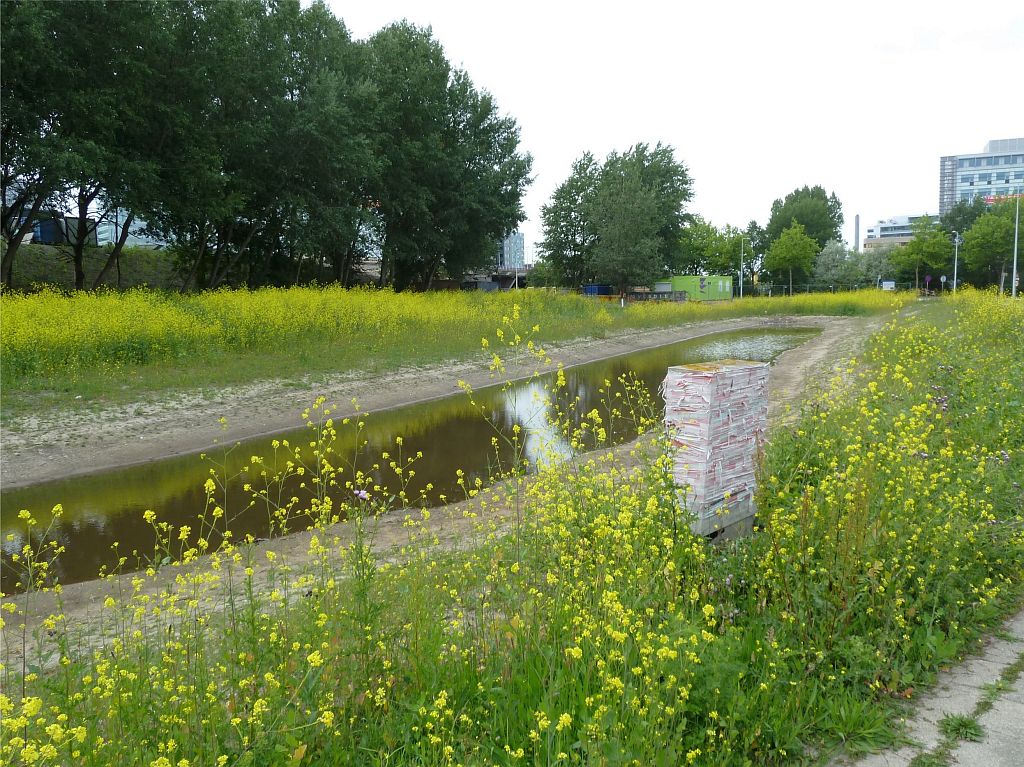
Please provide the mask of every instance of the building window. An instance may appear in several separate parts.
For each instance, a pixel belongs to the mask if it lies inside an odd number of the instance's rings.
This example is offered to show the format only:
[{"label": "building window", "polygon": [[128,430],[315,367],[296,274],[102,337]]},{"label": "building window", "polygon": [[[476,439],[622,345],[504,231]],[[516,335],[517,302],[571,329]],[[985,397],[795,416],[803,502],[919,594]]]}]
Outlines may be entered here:
[{"label": "building window", "polygon": [[991,179],[992,173],[978,173],[978,183],[991,184]]},{"label": "building window", "polygon": [[1009,180],[1009,176],[1008,172],[1003,171],[996,173],[996,181],[999,183],[1005,183]]},{"label": "building window", "polygon": [[975,179],[974,174],[965,174],[960,177],[960,183],[972,183]]}]

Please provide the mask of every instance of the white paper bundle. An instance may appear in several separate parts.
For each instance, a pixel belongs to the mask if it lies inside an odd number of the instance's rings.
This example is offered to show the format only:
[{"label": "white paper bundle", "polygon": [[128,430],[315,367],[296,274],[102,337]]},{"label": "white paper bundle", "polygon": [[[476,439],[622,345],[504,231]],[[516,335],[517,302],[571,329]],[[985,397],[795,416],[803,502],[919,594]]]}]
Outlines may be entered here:
[{"label": "white paper bundle", "polygon": [[669,367],[662,386],[665,402],[665,421],[673,451],[673,475],[675,483],[686,495],[687,507],[697,515],[696,531],[706,533],[753,514],[756,462],[765,438],[767,423],[768,367],[766,363],[737,360],[721,361]]}]

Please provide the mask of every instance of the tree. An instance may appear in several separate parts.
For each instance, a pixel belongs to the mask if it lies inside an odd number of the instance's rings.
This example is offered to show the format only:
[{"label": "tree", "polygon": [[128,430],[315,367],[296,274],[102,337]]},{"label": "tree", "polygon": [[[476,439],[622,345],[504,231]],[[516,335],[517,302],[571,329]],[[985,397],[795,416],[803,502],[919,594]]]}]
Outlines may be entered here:
[{"label": "tree", "polygon": [[691,184],[686,166],[674,159],[672,147],[658,143],[653,147],[640,143],[621,154],[612,151],[600,167],[590,153],[577,160],[568,179],[556,189],[551,202],[542,209],[544,237],[540,250],[544,260],[563,275],[565,284],[575,287],[592,278],[602,279],[624,288],[638,284],[648,284],[678,263],[684,256],[681,235],[686,218],[685,203],[692,197]]},{"label": "tree", "polygon": [[57,33],[64,27],[63,16],[69,4],[12,1],[0,3],[0,56],[0,86],[3,96],[0,106],[0,163],[0,192],[2,196],[2,231],[5,242],[2,260],[2,279],[9,287],[12,283],[13,263],[19,247],[45,209],[53,204],[55,195],[63,188],[66,179],[82,168],[82,158],[68,142],[63,128],[69,124],[66,114],[69,103],[80,103],[81,94],[76,93],[75,62],[64,47],[58,44]]},{"label": "tree", "polygon": [[578,288],[593,276],[593,249],[595,235],[589,223],[589,211],[597,190],[601,169],[593,155],[588,152],[574,162],[569,177],[556,188],[550,201],[541,208],[543,238],[538,249],[541,258],[557,277],[558,283],[566,287]]},{"label": "tree", "polygon": [[966,231],[961,251],[965,264],[979,284],[999,284],[1002,290],[1003,284],[1002,275],[1007,272],[1013,255],[1015,202],[1002,202],[992,206],[989,211],[978,218],[970,229]]},{"label": "tree", "polygon": [[77,288],[87,287],[83,255],[99,221],[111,211],[130,211],[109,257],[93,284],[98,285],[116,262],[134,216],[145,219],[149,232],[171,240],[183,275],[183,290],[224,285],[286,284],[298,280],[306,264],[318,276],[327,264],[338,281],[349,283],[359,262],[374,253],[382,256],[381,283],[399,287],[485,265],[493,256],[493,243],[522,221],[521,196],[529,180],[531,157],[519,151],[519,128],[463,71],[452,68],[431,32],[402,23],[383,29],[368,42],[353,42],[343,23],[319,0],[305,7],[297,0],[141,0],[137,2],[33,3],[2,2],[2,106],[3,278],[9,281],[16,249],[48,205],[75,212],[70,251]]},{"label": "tree", "polygon": [[655,190],[643,182],[640,166],[631,163],[621,164],[613,163],[602,172],[601,181],[589,211],[590,225],[595,236],[593,264],[595,278],[600,282],[614,285],[620,292],[624,292],[634,285],[650,285],[664,272],[660,249],[660,233],[663,222],[658,211],[658,197]]},{"label": "tree", "polygon": [[807,235],[817,242],[819,250],[830,240],[841,240],[841,229],[843,222],[842,206],[835,193],[829,194],[819,185],[794,190],[783,199],[776,199],[772,205],[770,218],[766,228],[766,235],[769,243],[774,243],[785,229],[790,227],[793,220],[803,225]]},{"label": "tree", "polygon": [[948,233],[957,232],[962,236],[969,230],[976,220],[987,211],[987,205],[983,196],[978,195],[969,201],[961,200],[954,204],[940,219],[940,227]]},{"label": "tree", "polygon": [[383,29],[369,40],[372,79],[377,87],[377,105],[373,132],[383,167],[372,188],[383,225],[381,284],[393,284],[399,291],[419,279],[429,283],[441,269],[455,275],[493,258],[493,242],[515,228],[522,219],[521,196],[529,180],[531,157],[518,153],[519,129],[513,119],[499,116],[493,97],[476,90],[466,73],[452,68],[431,32],[404,22]]},{"label": "tree", "polygon": [[830,240],[817,256],[814,263],[813,276],[814,281],[822,284],[850,286],[862,280],[861,271],[854,254],[849,251],[842,242],[835,240]]},{"label": "tree", "polygon": [[633,177],[643,189],[650,191],[650,201],[653,206],[652,212],[657,225],[655,237],[657,242],[657,255],[661,269],[668,269],[679,257],[681,244],[679,235],[686,220],[685,205],[692,197],[692,183],[685,165],[675,159],[672,147],[658,142],[653,149],[646,143],[638,143],[621,155],[613,152],[606,159],[602,173],[602,181],[609,178]]},{"label": "tree", "polygon": [[892,251],[890,258],[897,267],[908,271],[913,268],[915,280],[915,289],[919,289],[921,269],[942,269],[949,263],[953,254],[953,246],[947,234],[937,223],[933,223],[928,215],[920,217],[912,223],[914,239],[905,246]]},{"label": "tree", "polygon": [[739,269],[741,250],[743,255],[744,276],[747,280],[753,275],[758,259],[757,253],[752,250],[748,234],[730,225],[720,229],[698,216],[693,216],[683,231],[681,241],[684,256],[680,263],[682,272],[690,274],[733,274]]},{"label": "tree", "polygon": [[895,277],[895,271],[891,260],[891,256],[898,246],[887,244],[880,247],[866,249],[861,253],[856,255],[856,261],[858,269],[859,281],[869,284],[876,284],[881,280]]},{"label": "tree", "polygon": [[791,295],[793,290],[793,270],[806,273],[810,271],[819,247],[815,240],[808,236],[803,225],[794,220],[788,228],[782,231],[778,238],[774,240],[765,258],[765,268],[774,273],[778,271],[787,270],[789,277],[789,289]]}]

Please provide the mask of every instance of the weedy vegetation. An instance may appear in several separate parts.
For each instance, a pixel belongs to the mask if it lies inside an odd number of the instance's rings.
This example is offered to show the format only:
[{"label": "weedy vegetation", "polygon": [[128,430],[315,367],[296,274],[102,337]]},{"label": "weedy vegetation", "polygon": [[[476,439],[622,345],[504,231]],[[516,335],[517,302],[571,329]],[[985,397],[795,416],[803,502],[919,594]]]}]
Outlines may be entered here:
[{"label": "weedy vegetation", "polygon": [[[464,487],[466,502],[443,509],[420,508],[414,496],[383,497],[379,476],[409,477],[419,456],[402,455],[400,440],[371,473],[352,472],[350,458],[332,450],[339,430],[365,428],[359,415],[346,420],[319,401],[308,411],[309,443],[273,446],[284,461],[250,460],[252,512],[267,513],[283,534],[301,517],[315,520],[305,557],[284,562],[271,543],[232,539],[216,470],[206,484],[207,502],[195,525],[174,529],[149,511],[155,545],[147,571],[110,575],[113,593],[97,611],[103,628],[84,638],[69,624],[48,572],[62,545],[38,531],[21,548],[23,594],[5,597],[1,759],[12,764],[148,765],[523,764],[761,765],[814,759],[839,746],[853,752],[891,743],[893,712],[1019,602],[1024,557],[1022,372],[1024,304],[965,290],[951,304],[954,321],[933,322],[928,311],[893,322],[874,338],[862,359],[850,361],[790,427],[774,432],[763,459],[757,533],[719,546],[692,535],[657,428],[644,430],[627,461],[608,450],[552,457],[521,482],[520,467],[505,467],[513,483]],[[660,414],[645,411],[626,382],[607,391],[607,408],[560,418],[558,427],[579,446],[592,447],[622,415],[653,428]],[[510,307],[499,334],[487,333],[494,366],[516,352],[545,355],[529,307]],[[407,538],[398,550],[382,551],[374,539],[384,513],[404,515]],[[303,476],[313,499],[306,505],[275,494],[282,475]],[[568,415],[572,399],[556,382],[552,409]],[[439,540],[445,526],[463,525],[455,544]],[[53,612],[32,613],[57,599]]]},{"label": "weedy vegetation", "polygon": [[2,398],[5,418],[46,407],[80,408],[90,402],[128,401],[170,389],[233,385],[259,380],[306,381],[341,371],[384,372],[406,366],[469,358],[478,351],[480,338],[493,333],[495,319],[510,313],[514,302],[541,328],[536,340],[543,343],[607,335],[633,328],[650,328],[734,317],[800,314],[848,315],[888,312],[907,301],[907,296],[870,291],[840,294],[811,294],[785,298],[755,298],[713,304],[641,302],[621,310],[617,304],[542,289],[499,293],[452,292],[418,293],[332,287],[307,287],[282,289],[224,290],[182,295],[139,288],[123,292],[64,293],[51,288],[28,294],[5,292],[0,295],[3,333],[0,339]]}]

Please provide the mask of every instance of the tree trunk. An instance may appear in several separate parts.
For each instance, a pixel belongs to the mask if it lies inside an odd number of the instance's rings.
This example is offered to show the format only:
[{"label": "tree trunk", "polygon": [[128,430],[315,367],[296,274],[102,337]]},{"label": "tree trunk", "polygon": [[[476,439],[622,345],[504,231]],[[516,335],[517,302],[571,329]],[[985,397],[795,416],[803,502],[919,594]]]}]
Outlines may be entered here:
[{"label": "tree trunk", "polygon": [[202,261],[205,256],[208,244],[210,225],[207,221],[203,226],[200,235],[199,249],[193,266],[182,285],[179,292],[183,294],[189,291],[197,276]]},{"label": "tree trunk", "polygon": [[[98,185],[90,190],[79,187],[77,201],[78,207],[77,226],[74,240],[72,244],[72,250],[75,278],[75,290],[86,290],[86,277],[84,269],[84,251],[89,238],[90,230],[88,216],[88,208],[100,191]],[[95,233],[95,224],[91,231]]]},{"label": "tree trunk", "polygon": [[790,267],[789,272],[789,294],[791,298],[793,295],[793,285],[792,274],[792,270]]},{"label": "tree trunk", "polygon": [[129,213],[126,219],[122,230],[118,232],[118,237],[113,249],[102,269],[95,279],[92,286],[92,290],[96,290],[102,283],[112,266],[117,264],[118,272],[118,286],[120,289],[120,276],[119,257],[129,234],[130,227],[134,219],[134,213]]},{"label": "tree trunk", "polygon": [[35,219],[42,204],[44,197],[41,195],[36,197],[28,215],[25,219],[16,229],[5,250],[0,267],[3,283],[9,288],[13,287],[12,280],[13,262],[16,254],[25,236],[32,230]]},{"label": "tree trunk", "polygon": [[254,222],[251,226],[243,241],[234,257],[229,259],[222,270],[218,273],[214,272],[209,285],[210,289],[218,287],[237,264],[248,249],[249,245],[259,226],[259,222]]}]

